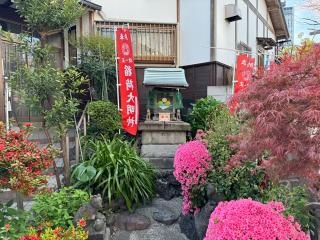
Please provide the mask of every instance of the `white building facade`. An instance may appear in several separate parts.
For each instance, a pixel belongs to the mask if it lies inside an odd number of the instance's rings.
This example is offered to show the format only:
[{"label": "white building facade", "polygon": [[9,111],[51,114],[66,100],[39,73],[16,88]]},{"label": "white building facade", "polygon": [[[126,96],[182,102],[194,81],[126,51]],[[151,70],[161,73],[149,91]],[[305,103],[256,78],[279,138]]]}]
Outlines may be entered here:
[{"label": "white building facade", "polygon": [[[289,35],[281,6],[281,0],[180,0],[180,66],[186,68],[187,78],[191,88],[185,92],[187,97],[194,100],[209,95],[208,88],[215,86],[224,86],[232,84],[232,80],[233,70],[235,66],[237,53],[241,51],[255,57],[257,66],[263,66],[274,60],[277,53],[277,42],[288,39]],[[228,19],[227,6],[234,10],[234,19]]]},{"label": "white building facade", "polygon": [[[181,67],[185,69],[187,80],[190,85],[183,93],[187,107],[197,99],[211,95],[209,90],[216,86],[226,86],[231,86],[237,53],[243,51],[256,58],[256,65],[262,66],[275,59],[277,42],[288,39],[288,32],[280,0],[150,0],[94,0],[85,2],[88,8],[93,8],[76,25],[69,34],[78,36],[95,33],[108,37],[114,37],[114,27],[120,27],[128,24],[130,28],[136,65],[136,69],[140,99],[144,106],[147,99],[147,89],[142,85],[145,67]],[[226,11],[227,6],[234,10],[234,18],[230,17],[230,13]],[[65,41],[66,48],[69,41]]]}]

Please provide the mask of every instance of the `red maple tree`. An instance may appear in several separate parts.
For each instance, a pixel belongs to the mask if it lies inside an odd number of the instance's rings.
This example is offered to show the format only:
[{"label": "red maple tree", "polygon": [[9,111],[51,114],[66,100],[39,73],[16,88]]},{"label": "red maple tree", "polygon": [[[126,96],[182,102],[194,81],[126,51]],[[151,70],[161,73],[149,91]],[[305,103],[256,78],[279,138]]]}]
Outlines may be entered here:
[{"label": "red maple tree", "polygon": [[229,164],[233,166],[240,164],[246,161],[259,161],[261,165],[266,169],[270,177],[276,180],[292,176],[302,177],[312,183],[319,181],[320,157],[320,45],[305,45],[298,49],[294,55],[287,55],[283,57],[281,64],[272,64],[269,69],[258,74],[250,84],[246,90],[236,95],[231,99],[239,102],[238,108],[247,122],[238,135],[230,137],[232,142],[232,147],[236,149],[236,154],[230,159]]}]

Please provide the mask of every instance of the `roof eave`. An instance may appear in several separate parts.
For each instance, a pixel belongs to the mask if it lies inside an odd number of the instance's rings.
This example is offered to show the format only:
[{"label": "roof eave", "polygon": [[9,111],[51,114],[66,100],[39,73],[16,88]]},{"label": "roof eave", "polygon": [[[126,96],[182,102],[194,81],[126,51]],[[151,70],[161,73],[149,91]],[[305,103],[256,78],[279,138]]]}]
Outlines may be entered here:
[{"label": "roof eave", "polygon": [[87,0],[80,0],[80,3],[87,8],[98,11],[101,11],[102,10],[102,6],[99,5]]},{"label": "roof eave", "polygon": [[275,31],[276,39],[279,40],[286,40],[290,38],[289,33],[284,14],[282,6],[280,0],[266,0],[266,3],[269,14]]}]

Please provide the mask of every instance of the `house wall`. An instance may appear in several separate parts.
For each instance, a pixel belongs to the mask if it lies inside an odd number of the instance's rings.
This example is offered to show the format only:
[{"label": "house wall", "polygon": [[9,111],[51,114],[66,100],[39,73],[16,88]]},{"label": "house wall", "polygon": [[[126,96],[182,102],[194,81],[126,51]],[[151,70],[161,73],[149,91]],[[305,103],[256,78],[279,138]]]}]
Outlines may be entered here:
[{"label": "house wall", "polygon": [[[236,55],[235,51],[227,50],[228,49],[238,49],[240,42],[248,46],[257,59],[257,37],[270,37],[275,39],[275,35],[265,1],[261,0],[203,0],[199,1],[189,0],[180,0],[180,66],[203,63],[211,61],[216,61],[233,67],[235,63]],[[229,23],[225,18],[225,4],[236,4],[241,12],[242,19],[238,21]],[[216,49],[210,49],[211,46],[218,48]],[[214,31],[212,35],[211,29]]]},{"label": "house wall", "polygon": [[203,0],[199,1],[189,0],[181,0],[180,3],[180,65],[184,66],[187,65],[196,64],[210,61],[210,50],[209,48],[211,44],[211,17],[210,13],[211,5],[211,0]]},{"label": "house wall", "polygon": [[168,23],[177,23],[177,0],[94,0],[93,2],[102,6],[102,11],[100,14],[100,16],[96,15],[96,20],[112,20],[130,22],[145,22]]},{"label": "house wall", "polygon": [[[258,54],[257,37],[270,37],[276,40],[271,20],[267,8],[265,0],[200,0],[196,1],[192,0],[180,0],[180,64],[186,71],[186,75],[190,88],[184,91],[187,102],[191,102],[202,97],[206,97],[210,93],[220,91],[222,85],[231,85],[232,81],[233,69],[235,66],[237,55],[235,49],[240,49],[241,42],[241,48],[246,48],[252,52],[252,56],[256,58],[256,64],[258,64]],[[225,4],[236,4],[241,12],[242,19],[231,23],[225,20]],[[215,89],[207,90],[211,87],[220,86]],[[264,52],[272,54],[276,51],[274,51]]]},{"label": "house wall", "polygon": [[[217,42],[216,44],[217,48],[229,48],[235,49],[239,47],[240,42],[246,44],[251,50],[253,56],[257,58],[257,37],[269,37],[275,40],[275,35],[265,1],[257,0],[230,0],[226,1],[216,1],[215,18],[217,22],[215,31]],[[242,19],[238,21],[229,23],[225,19],[225,4],[236,4],[241,11]],[[234,67],[236,56],[235,52],[216,49],[215,60]],[[274,50],[264,52],[267,54],[274,54]]]}]

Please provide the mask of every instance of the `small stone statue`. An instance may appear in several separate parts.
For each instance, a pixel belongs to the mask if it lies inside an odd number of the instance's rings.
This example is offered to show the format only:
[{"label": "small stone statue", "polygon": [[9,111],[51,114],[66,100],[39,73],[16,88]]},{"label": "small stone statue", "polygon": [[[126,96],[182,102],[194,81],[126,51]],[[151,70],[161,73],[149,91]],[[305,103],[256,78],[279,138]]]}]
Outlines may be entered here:
[{"label": "small stone statue", "polygon": [[181,113],[179,108],[177,111],[177,121],[181,121]]},{"label": "small stone statue", "polygon": [[106,231],[106,218],[103,214],[98,211],[102,211],[102,199],[100,194],[97,195],[93,195],[91,198],[89,203],[81,207],[76,213],[74,217],[74,223],[76,224],[82,218],[86,220],[87,224],[88,225],[84,228],[89,232],[89,238],[90,240],[90,236],[96,236],[95,240],[96,239],[100,239],[103,240],[105,239]]},{"label": "small stone statue", "polygon": [[151,113],[150,109],[147,109],[147,114],[146,119],[147,121],[151,121]]}]

